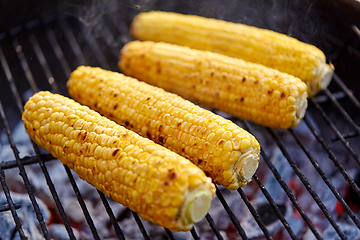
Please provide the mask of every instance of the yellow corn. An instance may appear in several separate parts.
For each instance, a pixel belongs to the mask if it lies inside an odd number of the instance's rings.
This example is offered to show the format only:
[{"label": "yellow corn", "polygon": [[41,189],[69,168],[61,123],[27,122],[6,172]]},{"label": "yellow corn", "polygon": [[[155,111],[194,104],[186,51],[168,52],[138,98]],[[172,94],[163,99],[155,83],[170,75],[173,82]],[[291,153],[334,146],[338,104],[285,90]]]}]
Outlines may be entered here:
[{"label": "yellow corn", "polygon": [[22,117],[26,131],[35,142],[72,169],[84,180],[91,184],[114,200],[139,213],[142,218],[175,231],[191,230],[193,223],[201,220],[209,210],[211,201],[215,193],[215,188],[210,179],[197,167],[186,159],[169,150],[150,141],[104,117],[89,108],[63,96],[46,92],[38,92],[27,101]]},{"label": "yellow corn", "polygon": [[215,108],[243,119],[248,119],[259,124],[275,128],[280,127],[285,129],[298,125],[305,113],[307,105],[307,87],[301,80],[291,75],[257,64],[251,63],[238,59],[211,52],[196,50],[181,46],[164,43],[144,42],[135,41],[127,43],[121,51],[119,66],[124,73],[153,85],[158,86],[192,101],[196,102],[210,108]]},{"label": "yellow corn", "polygon": [[151,12],[141,13],[135,18],[131,26],[131,33],[136,39],[165,42],[187,46],[197,49],[211,51],[238,58],[248,61],[261,64],[298,77],[304,81],[308,87],[309,96],[315,95],[318,91],[327,87],[331,80],[334,69],[333,65],[327,64],[324,53],[319,49],[314,46],[301,42],[296,39],[283,34],[242,24],[229,22],[197,16],[155,11]]},{"label": "yellow corn", "polygon": [[214,181],[231,189],[236,189],[246,185],[251,179],[258,166],[260,148],[259,144],[253,136],[235,124],[176,95],[126,76],[122,74],[96,68],[81,66],[72,73],[67,85],[70,95],[76,100],[94,109],[104,115],[146,137],[186,157],[206,172]]}]

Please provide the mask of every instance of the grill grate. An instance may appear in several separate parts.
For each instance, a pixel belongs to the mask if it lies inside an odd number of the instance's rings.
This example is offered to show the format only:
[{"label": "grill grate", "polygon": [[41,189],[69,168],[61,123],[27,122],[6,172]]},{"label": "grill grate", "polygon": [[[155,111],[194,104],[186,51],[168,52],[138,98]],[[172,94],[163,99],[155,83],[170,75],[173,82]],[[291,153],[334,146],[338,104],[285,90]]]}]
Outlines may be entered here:
[{"label": "grill grate", "polygon": [[[6,33],[0,34],[0,79],[1,83],[0,110],[2,128],[6,133],[14,155],[15,160],[1,158],[0,169],[0,179],[8,205],[0,206],[0,212],[10,210],[15,223],[15,228],[21,239],[26,239],[20,218],[16,210],[22,207],[13,201],[6,181],[5,170],[18,168],[29,196],[44,237],[50,240],[50,235],[36,199],[31,182],[24,166],[32,164],[39,165],[63,223],[70,239],[76,239],[73,229],[47,166],[48,162],[54,159],[50,154],[44,153],[32,142],[35,155],[21,158],[13,137],[12,130],[16,122],[20,121],[26,90],[30,89],[34,92],[45,89],[67,96],[66,81],[71,71],[81,64],[97,66],[117,71],[117,60],[120,47],[131,39],[128,33],[128,19],[121,19],[118,13],[101,17],[99,21],[104,22],[100,35],[73,17],[58,15],[35,21]],[[317,157],[307,143],[305,138],[298,133],[296,129],[284,130],[273,130],[234,118],[229,119],[253,133],[260,141],[262,145],[260,173],[254,175],[253,182],[243,189],[238,189],[238,200],[243,202],[265,238],[270,239],[274,238],[248,194],[250,187],[259,189],[276,214],[284,229],[285,239],[299,239],[288,218],[279,208],[276,198],[267,187],[261,171],[269,171],[283,190],[292,206],[305,223],[304,232],[309,230],[315,239],[323,239],[323,235],[311,219],[309,214],[311,210],[300,204],[295,191],[283,177],[271,158],[272,146],[264,136],[273,141],[303,186],[307,193],[320,210],[340,239],[347,239],[347,235],[338,223],[339,217],[329,210],[319,193],[313,187],[304,169],[302,169],[297,158],[286,143],[284,136],[291,136],[304,156],[303,162],[308,160],[336,199],[350,218],[354,226],[360,229],[359,213],[353,211],[339,191],[338,186],[332,183],[332,174],[324,171],[320,165],[326,163]],[[335,90],[326,90],[319,96],[309,101],[309,108],[302,125],[309,130],[319,145],[353,190],[360,196],[360,190],[352,177],[352,167],[360,163],[355,143],[360,129],[352,113],[348,113],[344,106],[350,103],[354,113],[360,109],[360,103],[336,73],[330,86]],[[216,190],[217,200],[227,214],[238,237],[249,240],[249,234],[241,220],[242,216],[236,214],[227,201],[228,192],[217,185]],[[101,239],[87,205],[70,169],[64,165],[66,173],[94,239]],[[124,233],[109,203],[109,199],[102,193],[97,191],[107,213],[117,238],[125,239]],[[213,238],[224,239],[224,236],[210,210],[205,219],[213,233]],[[130,211],[144,239],[150,239],[150,233],[139,216],[135,212]],[[195,227],[188,234],[194,239],[200,239],[201,233]],[[170,239],[176,239],[176,234],[164,228],[164,236]],[[354,36],[359,33],[359,29],[353,26]],[[339,122],[346,122],[342,126]],[[235,190],[229,194],[236,194]]]}]

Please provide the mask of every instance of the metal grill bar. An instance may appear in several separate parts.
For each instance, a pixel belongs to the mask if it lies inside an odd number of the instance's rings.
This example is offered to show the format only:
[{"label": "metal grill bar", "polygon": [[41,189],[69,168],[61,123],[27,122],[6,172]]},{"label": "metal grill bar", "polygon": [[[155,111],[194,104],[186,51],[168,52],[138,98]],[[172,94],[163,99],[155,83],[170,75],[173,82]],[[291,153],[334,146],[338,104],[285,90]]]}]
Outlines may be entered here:
[{"label": "metal grill bar", "polygon": [[243,240],[247,240],[248,238],[244,230],[241,226],[239,221],[228,205],[226,201],[222,195],[216,184],[215,183],[216,190],[216,194],[219,200],[223,206],[230,218],[232,222],[237,230],[239,234],[242,238]]},{"label": "metal grill bar", "polygon": [[307,149],[298,136],[291,128],[289,131],[293,136],[296,141],[302,149],[307,156],[314,167],[318,172],[325,183],[329,188],[332,192],[336,198],[354,222],[359,229],[360,227],[360,222],[359,220],[354,213],[347,204],[338,191],[320,167],[318,163],[310,153],[308,149]]},{"label": "metal grill bar", "polygon": [[255,220],[258,224],[260,228],[263,232],[266,238],[270,240],[273,239],[268,231],[268,230],[263,222],[260,218],[257,212],[250,202],[247,198],[245,194],[241,188],[238,188],[237,190],[244,202],[250,211],[253,216]]},{"label": "metal grill bar", "polygon": [[[33,164],[38,162],[37,156],[27,156],[25,157],[20,159],[20,160],[24,166]],[[0,168],[4,169],[2,170],[11,169],[17,167],[17,165],[16,160],[8,160],[10,161],[2,162],[0,164]],[[50,154],[45,154],[41,156],[43,157],[44,162],[50,161],[56,159]]]},{"label": "metal grill bar", "polygon": [[170,240],[175,240],[175,239],[171,231],[170,230],[165,228],[165,230],[167,234],[168,235]]},{"label": "metal grill bar", "polygon": [[135,211],[130,210],[140,230],[145,240],[150,240],[150,238],[146,231],[146,230],[140,218],[137,213],[133,212]]},{"label": "metal grill bar", "polygon": [[[297,201],[297,200],[293,194],[292,191],[286,183],[282,178],[281,176],[266,154],[264,150],[265,149],[262,149],[261,154],[262,158],[268,166],[281,186],[282,187],[292,203],[306,223],[317,239],[323,239],[318,231],[314,225],[304,211]],[[251,132],[251,130],[250,125],[246,122],[248,121],[244,121],[244,125],[247,130]]]},{"label": "metal grill bar", "polygon": [[353,94],[338,76],[336,73],[335,74],[334,72],[332,81],[336,82],[339,87],[343,90],[352,102],[357,108],[360,108],[360,103],[357,99]]},{"label": "metal grill bar", "polygon": [[345,110],[340,104],[330,91],[327,89],[325,89],[324,92],[328,97],[331,101],[334,106],[340,111],[343,116],[355,129],[358,134],[360,133],[360,127],[356,124]]},{"label": "metal grill bar", "polygon": [[213,219],[209,213],[207,214],[205,215],[207,216],[205,216],[208,222],[214,233],[219,240],[223,240],[223,238],[218,229]]},{"label": "metal grill bar", "polygon": [[[65,227],[69,235],[70,239],[75,239],[75,237],[69,221],[68,220],[64,209],[61,203],[58,195],[55,189],[55,187],[50,177],[44,162],[44,160],[40,152],[38,147],[32,140],[32,144],[36,154],[38,162],[45,177],[46,181],[59,212]],[[34,92],[39,90],[38,89],[38,88],[31,73],[30,69],[25,57],[24,53],[22,51],[22,47],[18,48],[19,45],[17,39],[15,38],[13,42],[17,53],[24,71],[25,71],[27,78],[28,81]],[[51,85],[57,88],[55,84]],[[18,110],[20,110],[20,112],[22,112],[22,108]],[[37,39],[33,39],[34,42]]]},{"label": "metal grill bar", "polygon": [[292,239],[298,239],[281,212],[279,208],[269,193],[261,182],[257,175],[255,173],[253,177],[253,178],[256,182],[258,184],[259,188],[262,192],[274,210],[279,219],[282,223]]},{"label": "metal grill bar", "polygon": [[[47,229],[41,212],[38,204],[33,193],[33,190],[24,167],[20,161],[19,152],[16,147],[14,140],[13,141],[11,130],[5,115],[5,113],[2,109],[1,114],[1,118],[3,122],[9,142],[13,151],[20,172],[20,176],[21,176],[24,182],[32,204],[34,208],[37,220],[39,221],[40,227],[42,231],[45,238],[50,240],[50,237]],[[6,60],[3,53],[2,48],[0,48],[0,61],[7,75],[7,79],[11,87],[13,94],[16,98],[16,102],[19,108],[22,109],[21,99],[18,93],[9,68]]]},{"label": "metal grill bar", "polygon": [[105,57],[102,52],[93,35],[90,31],[90,30],[81,26],[81,30],[87,41],[91,47],[92,51],[95,53],[95,57],[98,61],[101,67],[105,69],[110,69],[110,65]]},{"label": "metal grill bar", "polygon": [[118,224],[113,212],[105,196],[101,191],[97,190],[98,193],[109,216],[114,227],[115,231],[117,235],[120,240],[125,240],[125,238],[121,229]]},{"label": "metal grill bar", "polygon": [[330,148],[325,142],[318,132],[316,130],[312,123],[311,123],[306,115],[305,116],[303,120],[307,125],[317,140],[322,146],[327,153],[328,153],[329,157],[333,162],[338,169],[339,169],[341,174],[343,175],[345,179],[349,184],[352,188],[357,194],[359,197],[360,191],[360,190],[358,186],[357,185],[343,166],[336,157]]},{"label": "metal grill bar", "polygon": [[69,66],[66,60],[65,59],[64,54],[57,40],[53,31],[50,27],[46,27],[46,35],[48,39],[48,41],[51,45],[55,52],[57,58],[58,58],[62,68],[67,76],[69,76],[71,71]]},{"label": "metal grill bar", "polygon": [[[8,206],[5,207],[8,207],[11,211],[12,215],[15,222],[15,228],[17,232],[18,232],[21,239],[27,239],[24,234],[24,231],[23,231],[21,222],[19,217],[17,214],[16,209],[20,208],[21,207],[17,204],[13,204],[15,203],[13,202],[10,194],[10,191],[6,183],[5,176],[5,174],[2,168],[0,166],[0,181],[8,203]],[[5,125],[4,121],[3,121],[5,114],[1,101],[0,102],[0,115],[2,116],[1,119],[2,123]],[[4,208],[2,205],[2,212]]]},{"label": "metal grill bar", "polygon": [[[76,196],[83,212],[86,220],[94,237],[94,239],[100,239],[100,236],[98,234],[95,226],[88,210],[74,179],[74,178],[69,168],[65,165],[63,165],[67,174]],[[35,50],[37,56],[40,61],[41,65],[45,72],[47,79],[48,79],[51,86],[53,92],[59,92],[59,89],[56,82],[54,80],[53,75],[47,62],[38,42],[33,34],[29,35],[29,39],[31,43]]]},{"label": "metal grill bar", "polygon": [[268,128],[268,131],[275,141],[292,168],[303,184],[323,213],[340,237],[342,239],[348,239],[345,235],[340,229],[333,218],[330,214],[326,207],[323,203],[318,195],[312,187],[308,180],[300,170],[288,152],[283,144],[273,130]]},{"label": "metal grill bar", "polygon": [[[357,163],[360,165],[360,160],[356,153],[355,152],[344,138],[334,124],[327,115],[320,105],[316,102],[312,100],[311,101],[321,114],[322,116],[340,140],[344,146],[348,151]],[[357,193],[360,197],[360,192],[357,191]]]},{"label": "metal grill bar", "polygon": [[200,238],[197,233],[194,227],[193,227],[190,232],[191,232],[192,237],[193,235],[194,240],[200,240]]},{"label": "metal grill bar", "polygon": [[54,80],[53,74],[52,74],[49,66],[44,55],[43,51],[42,51],[38,42],[36,38],[33,33],[30,33],[30,35],[28,37],[31,44],[35,51],[35,53],[45,73],[45,75],[48,81],[51,86],[53,92],[58,93],[59,93],[59,89],[55,81]]},{"label": "metal grill bar", "polygon": [[[11,208],[9,204],[3,204],[5,205],[1,205],[0,208],[0,213],[3,212],[11,210]],[[21,207],[21,205],[17,203],[14,203],[14,206],[15,210],[20,209]],[[0,171],[2,171],[4,170],[0,168]],[[6,177],[2,178],[5,179],[5,178]]]},{"label": "metal grill bar", "polygon": [[88,210],[85,203],[83,198],[78,188],[70,169],[65,165],[63,165],[67,174],[74,191],[76,196],[84,215],[87,222],[94,237],[94,239],[100,240],[100,238],[98,234],[95,226]]}]

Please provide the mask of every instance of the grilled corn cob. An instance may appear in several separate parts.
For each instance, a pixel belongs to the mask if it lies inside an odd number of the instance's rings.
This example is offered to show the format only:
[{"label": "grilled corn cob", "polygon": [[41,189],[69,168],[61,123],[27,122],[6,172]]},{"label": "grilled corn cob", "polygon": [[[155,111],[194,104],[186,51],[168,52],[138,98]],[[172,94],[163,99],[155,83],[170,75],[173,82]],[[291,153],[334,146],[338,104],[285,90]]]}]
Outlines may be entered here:
[{"label": "grilled corn cob", "polygon": [[135,18],[131,26],[131,33],[136,39],[165,42],[187,46],[197,49],[211,51],[238,58],[248,61],[261,64],[298,77],[307,84],[310,97],[314,95],[320,90],[326,88],[330,82],[334,69],[332,64],[326,64],[325,54],[319,49],[314,46],[301,42],[296,39],[277,32],[236,23],[229,22],[197,16],[155,11],[151,12],[141,13]]},{"label": "grilled corn cob", "polygon": [[215,188],[210,179],[197,167],[186,159],[169,150],[150,141],[104,117],[89,108],[63,96],[46,92],[39,92],[30,98],[26,104],[22,117],[26,131],[34,141],[76,172],[79,176],[116,201],[139,213],[142,218],[175,231],[190,230],[193,223],[201,220],[209,210],[211,200],[214,196]]},{"label": "grilled corn cob", "polygon": [[119,66],[124,73],[177,94],[185,98],[211,108],[215,108],[244,119],[248,119],[262,125],[275,128],[280,127],[286,129],[297,125],[304,116],[307,105],[307,98],[306,85],[298,78],[261,65],[252,63],[215,53],[191,49],[186,47],[164,43],[144,42],[135,41],[127,43],[121,51]]},{"label": "grilled corn cob", "polygon": [[96,110],[102,114],[146,137],[188,158],[206,172],[214,181],[231,189],[236,189],[246,185],[251,179],[258,166],[260,148],[259,144],[253,136],[230,121],[199,107],[177,95],[166,92],[162,89],[152,86],[121,74],[96,68],[81,66],[72,73],[67,85],[70,95],[76,100]]}]

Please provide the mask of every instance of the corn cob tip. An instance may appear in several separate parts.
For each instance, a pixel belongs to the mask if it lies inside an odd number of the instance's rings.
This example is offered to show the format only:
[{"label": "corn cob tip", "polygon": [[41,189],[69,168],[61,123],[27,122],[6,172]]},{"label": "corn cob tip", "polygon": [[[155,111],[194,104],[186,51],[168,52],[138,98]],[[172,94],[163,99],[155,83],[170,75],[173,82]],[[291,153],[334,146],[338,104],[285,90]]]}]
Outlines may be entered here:
[{"label": "corn cob tip", "polygon": [[191,194],[190,194],[185,202],[185,217],[187,221],[192,223],[196,223],[202,220],[208,212],[210,208],[211,204],[212,197],[210,192],[202,189],[201,190],[195,191]]},{"label": "corn cob tip", "polygon": [[327,88],[331,81],[334,71],[334,66],[331,63],[327,64],[323,64],[320,66],[319,67],[319,73],[316,75],[315,76],[313,82],[312,80],[312,84],[309,85],[309,92],[310,97],[314,96],[319,90],[323,90]]},{"label": "corn cob tip", "polygon": [[246,182],[250,182],[253,175],[254,175],[259,163],[258,159],[254,157],[255,156],[249,154],[249,155],[246,156],[246,155],[236,163],[235,168],[235,172],[237,172]]}]

